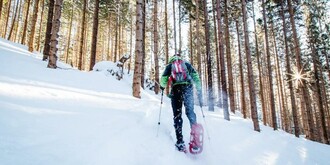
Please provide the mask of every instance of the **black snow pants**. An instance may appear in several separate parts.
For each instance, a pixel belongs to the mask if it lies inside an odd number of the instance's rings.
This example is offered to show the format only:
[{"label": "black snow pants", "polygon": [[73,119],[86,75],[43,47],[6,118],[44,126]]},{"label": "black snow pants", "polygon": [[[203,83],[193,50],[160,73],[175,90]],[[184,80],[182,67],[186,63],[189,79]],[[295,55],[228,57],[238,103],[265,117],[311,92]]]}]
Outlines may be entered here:
[{"label": "black snow pants", "polygon": [[182,117],[182,104],[184,104],[185,108],[185,112],[189,121],[191,126],[196,123],[196,115],[194,112],[194,104],[193,89],[193,85],[191,84],[179,84],[173,86],[171,93],[172,94],[171,101],[172,106],[175,132],[176,132],[176,137],[178,142],[183,142],[182,127],[183,122]]}]

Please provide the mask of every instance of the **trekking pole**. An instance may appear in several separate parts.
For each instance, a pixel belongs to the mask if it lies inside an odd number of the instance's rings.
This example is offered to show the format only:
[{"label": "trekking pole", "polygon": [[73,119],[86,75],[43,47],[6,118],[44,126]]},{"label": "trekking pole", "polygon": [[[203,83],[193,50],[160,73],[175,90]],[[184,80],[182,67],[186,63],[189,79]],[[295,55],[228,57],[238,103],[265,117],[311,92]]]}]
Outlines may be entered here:
[{"label": "trekking pole", "polygon": [[200,103],[200,106],[203,118],[205,124],[205,128],[208,138],[209,142],[210,141],[210,137],[208,132],[207,125],[205,118],[205,116],[203,112],[202,106]]},{"label": "trekking pole", "polygon": [[159,113],[158,126],[157,131],[157,135],[156,135],[158,138],[158,134],[160,125],[160,120],[162,107],[163,101],[163,91],[162,89],[161,98],[161,103]]}]

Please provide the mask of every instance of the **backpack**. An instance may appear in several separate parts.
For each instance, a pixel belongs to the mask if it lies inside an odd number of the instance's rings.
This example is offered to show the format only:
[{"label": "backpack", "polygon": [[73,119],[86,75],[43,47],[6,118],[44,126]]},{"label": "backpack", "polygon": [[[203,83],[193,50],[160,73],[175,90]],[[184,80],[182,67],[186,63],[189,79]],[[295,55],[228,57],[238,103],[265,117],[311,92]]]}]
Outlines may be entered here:
[{"label": "backpack", "polygon": [[173,83],[176,83],[189,82],[189,75],[187,69],[187,68],[184,61],[180,59],[178,59],[172,62],[171,77],[170,79],[173,80]]}]

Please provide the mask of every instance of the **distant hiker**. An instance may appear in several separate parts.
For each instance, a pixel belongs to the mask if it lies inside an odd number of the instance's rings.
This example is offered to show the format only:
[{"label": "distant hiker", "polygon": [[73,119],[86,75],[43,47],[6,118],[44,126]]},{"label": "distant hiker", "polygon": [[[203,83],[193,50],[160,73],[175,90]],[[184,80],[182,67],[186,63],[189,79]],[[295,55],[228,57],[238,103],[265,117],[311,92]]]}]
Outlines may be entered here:
[{"label": "distant hiker", "polygon": [[175,145],[179,151],[186,151],[182,133],[182,126],[183,122],[182,117],[182,103],[185,107],[185,112],[189,120],[191,127],[197,123],[196,116],[194,109],[193,82],[195,83],[198,94],[198,97],[201,105],[202,105],[201,84],[200,79],[198,74],[191,64],[181,58],[180,54],[176,54],[170,58],[169,63],[166,67],[162,75],[160,85],[160,89],[164,90],[168,83],[169,83],[171,87],[171,91],[169,95],[171,99],[171,103],[173,112],[174,125],[177,141]]}]

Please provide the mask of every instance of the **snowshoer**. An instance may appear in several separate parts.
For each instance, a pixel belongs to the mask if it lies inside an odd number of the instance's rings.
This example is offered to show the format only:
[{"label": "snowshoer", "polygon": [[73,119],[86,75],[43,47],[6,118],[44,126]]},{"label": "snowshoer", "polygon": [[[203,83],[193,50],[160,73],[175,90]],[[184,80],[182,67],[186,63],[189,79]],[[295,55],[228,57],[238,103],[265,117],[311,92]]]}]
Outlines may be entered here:
[{"label": "snowshoer", "polygon": [[169,63],[166,67],[162,75],[160,85],[160,89],[164,90],[167,85],[170,84],[171,90],[169,97],[171,98],[171,102],[173,113],[174,126],[176,135],[177,141],[175,145],[179,151],[186,152],[186,149],[182,133],[182,126],[183,122],[182,117],[182,103],[185,107],[185,112],[189,120],[191,128],[192,128],[194,124],[197,124],[196,115],[194,111],[194,103],[193,86],[193,82],[195,85],[197,90],[199,101],[202,106],[201,85],[200,79],[198,74],[191,64],[181,58],[181,57],[178,53],[170,58]]}]

